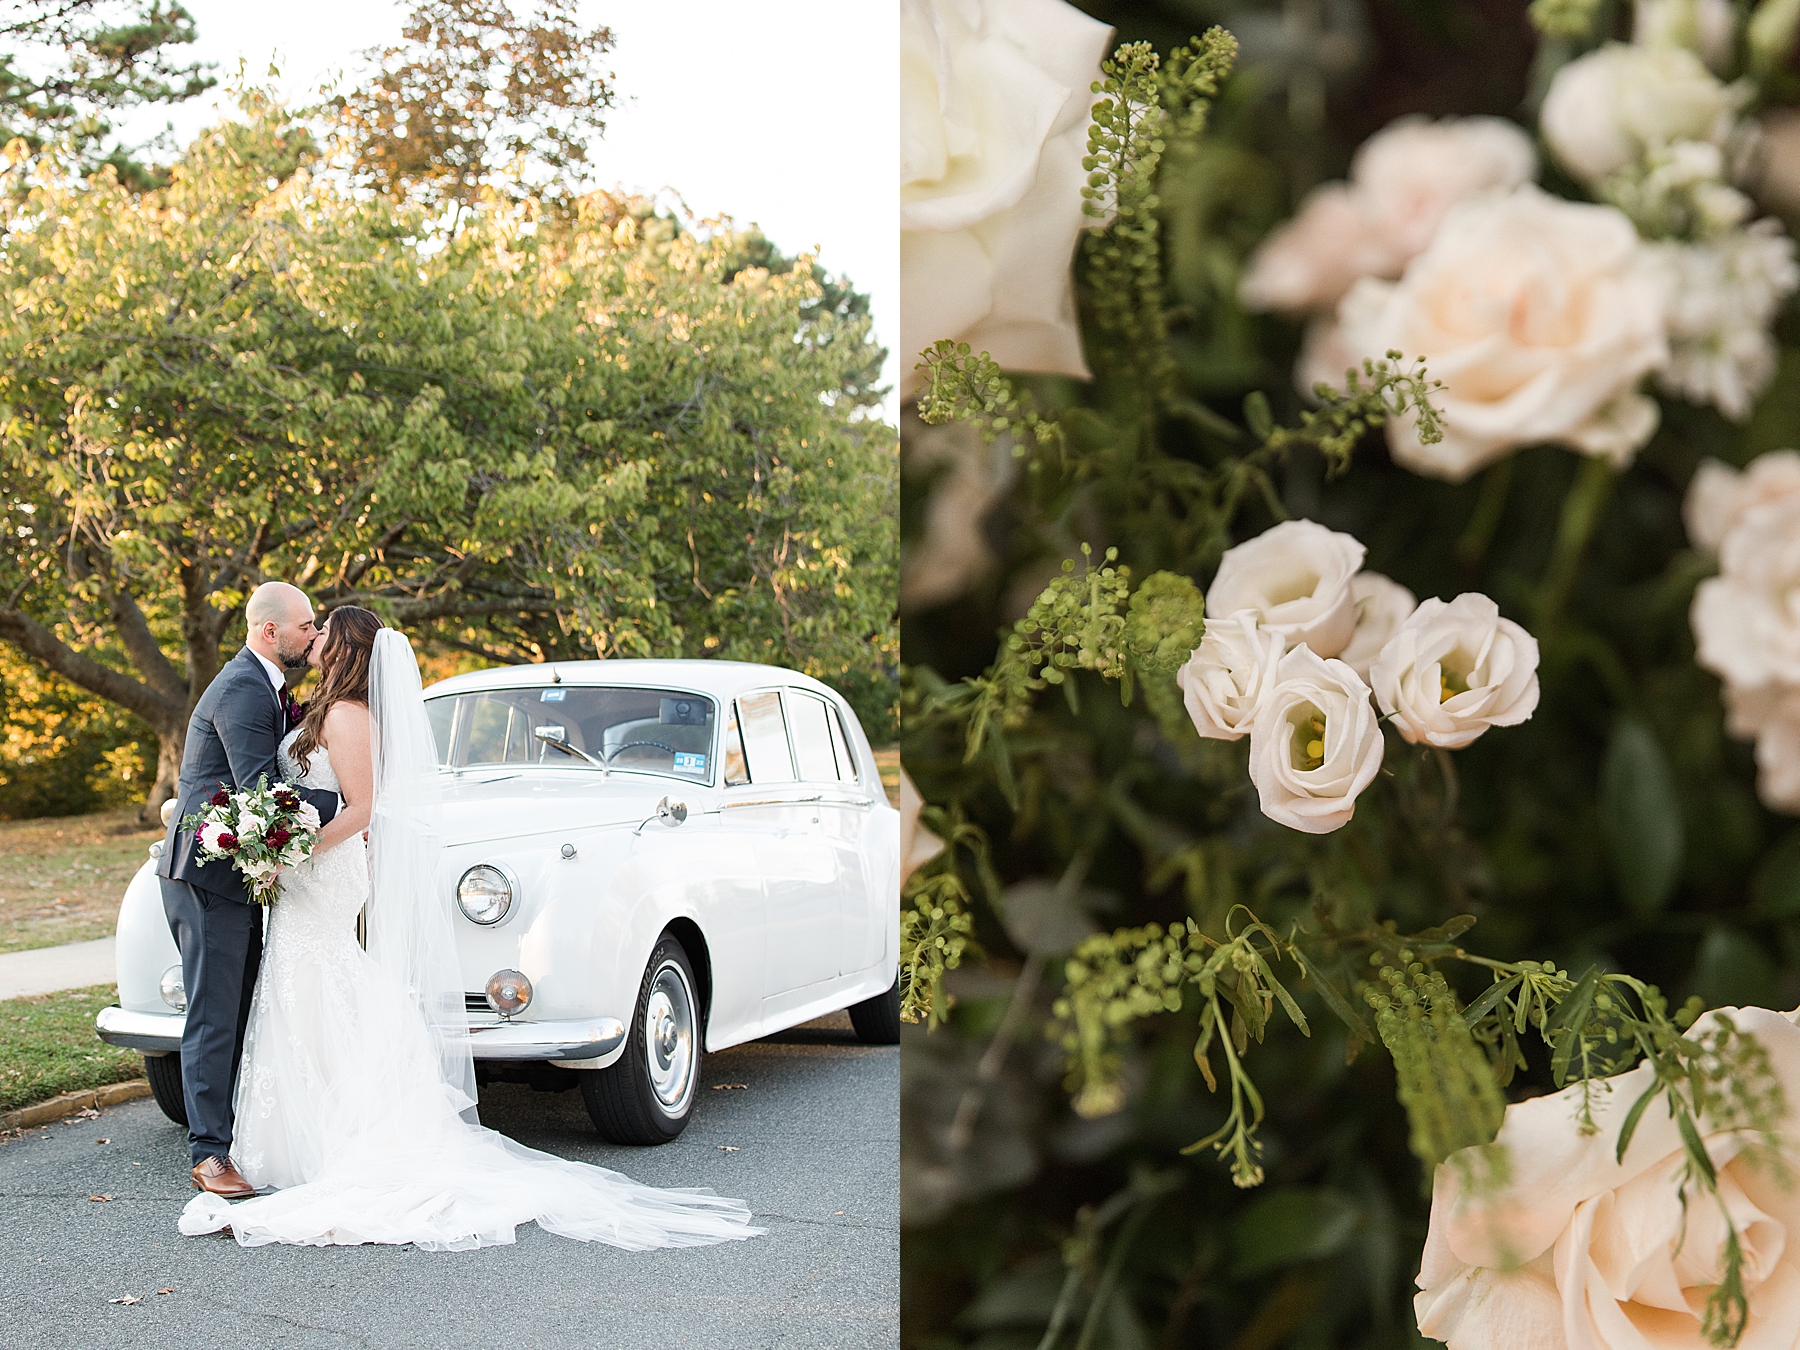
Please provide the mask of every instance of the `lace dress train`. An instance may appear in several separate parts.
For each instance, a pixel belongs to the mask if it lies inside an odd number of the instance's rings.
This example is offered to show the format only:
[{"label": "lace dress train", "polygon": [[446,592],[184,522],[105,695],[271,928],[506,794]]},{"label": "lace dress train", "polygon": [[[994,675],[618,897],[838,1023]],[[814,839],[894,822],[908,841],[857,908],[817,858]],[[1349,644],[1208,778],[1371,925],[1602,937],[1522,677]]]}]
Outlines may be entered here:
[{"label": "lace dress train", "polygon": [[[615,1171],[550,1156],[472,1123],[459,1113],[473,1104],[444,1082],[426,1023],[392,977],[355,942],[354,923],[369,891],[366,846],[357,836],[287,872],[271,920],[235,1094],[234,1159],[252,1185],[271,1192],[233,1204],[206,1192],[191,1200],[180,1217],[179,1230],[192,1236],[229,1226],[240,1245],[403,1243],[440,1251],[512,1243],[517,1224],[533,1221],[555,1234],[634,1250],[706,1244],[758,1236],[745,1204],[704,1191],[646,1187]],[[337,789],[326,753],[320,749],[304,777],[288,757],[292,736],[282,746],[282,770],[308,786]]]}]

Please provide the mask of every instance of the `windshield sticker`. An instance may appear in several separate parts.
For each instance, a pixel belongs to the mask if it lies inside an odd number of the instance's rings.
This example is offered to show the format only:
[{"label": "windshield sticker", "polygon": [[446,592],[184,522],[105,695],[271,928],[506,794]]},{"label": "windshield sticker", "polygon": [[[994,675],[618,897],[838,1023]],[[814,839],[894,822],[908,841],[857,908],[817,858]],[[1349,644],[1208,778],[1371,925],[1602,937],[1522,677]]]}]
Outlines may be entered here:
[{"label": "windshield sticker", "polygon": [[704,773],[706,768],[706,755],[702,753],[680,752],[674,752],[674,770]]},{"label": "windshield sticker", "polygon": [[541,702],[549,703],[565,701],[567,690],[563,688],[545,689],[541,695]]}]

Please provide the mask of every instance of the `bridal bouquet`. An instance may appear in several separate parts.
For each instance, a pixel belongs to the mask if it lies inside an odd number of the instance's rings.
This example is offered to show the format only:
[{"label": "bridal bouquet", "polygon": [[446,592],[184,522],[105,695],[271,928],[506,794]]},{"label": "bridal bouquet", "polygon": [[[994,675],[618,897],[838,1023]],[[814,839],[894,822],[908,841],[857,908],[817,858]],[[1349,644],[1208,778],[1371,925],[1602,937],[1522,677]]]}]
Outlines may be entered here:
[{"label": "bridal bouquet", "polygon": [[902,1122],[902,1212],[910,1345],[1388,1347],[1428,1336],[1462,1350],[1792,1345],[1800,1319],[1800,1011],[1800,892],[1800,86],[1800,1],[1742,0],[1444,0],[1428,5],[1242,0],[1229,24],[1174,46],[1194,7],[1175,0],[909,0],[903,8],[902,242],[906,395],[901,482],[904,802],[900,994],[910,1039]]},{"label": "bridal bouquet", "polygon": [[261,775],[253,787],[233,791],[221,784],[203,810],[191,813],[181,821],[182,828],[195,831],[204,861],[228,860],[244,880],[254,902],[265,906],[273,904],[279,891],[278,870],[307,860],[321,827],[318,811],[284,783],[271,784]]}]

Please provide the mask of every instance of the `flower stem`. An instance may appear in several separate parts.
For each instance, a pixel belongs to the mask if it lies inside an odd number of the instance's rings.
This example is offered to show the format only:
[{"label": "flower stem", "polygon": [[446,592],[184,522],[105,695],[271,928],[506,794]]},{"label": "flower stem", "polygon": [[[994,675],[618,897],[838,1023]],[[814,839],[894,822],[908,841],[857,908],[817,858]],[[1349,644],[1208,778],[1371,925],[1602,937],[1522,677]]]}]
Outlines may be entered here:
[{"label": "flower stem", "polygon": [[1604,459],[1588,458],[1583,463],[1563,502],[1556,539],[1537,598],[1536,624],[1540,630],[1551,629],[1559,619],[1588,545],[1610,496],[1618,473]]}]

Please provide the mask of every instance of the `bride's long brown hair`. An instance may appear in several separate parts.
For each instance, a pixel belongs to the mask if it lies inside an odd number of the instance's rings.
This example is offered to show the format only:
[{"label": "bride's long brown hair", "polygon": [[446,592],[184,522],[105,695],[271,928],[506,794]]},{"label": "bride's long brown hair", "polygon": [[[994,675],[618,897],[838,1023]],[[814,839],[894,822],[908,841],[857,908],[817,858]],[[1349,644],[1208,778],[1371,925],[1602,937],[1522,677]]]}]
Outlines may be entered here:
[{"label": "bride's long brown hair", "polygon": [[333,705],[344,700],[367,706],[369,677],[375,634],[385,625],[373,612],[354,606],[344,606],[330,612],[324,647],[321,652],[322,684],[306,706],[301,730],[291,752],[294,761],[306,770],[311,753],[319,747],[325,719]]}]

